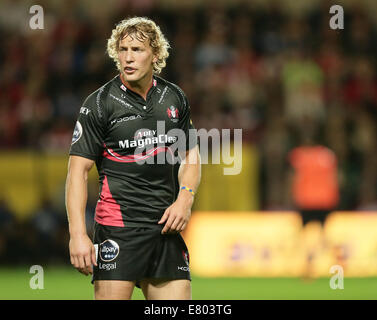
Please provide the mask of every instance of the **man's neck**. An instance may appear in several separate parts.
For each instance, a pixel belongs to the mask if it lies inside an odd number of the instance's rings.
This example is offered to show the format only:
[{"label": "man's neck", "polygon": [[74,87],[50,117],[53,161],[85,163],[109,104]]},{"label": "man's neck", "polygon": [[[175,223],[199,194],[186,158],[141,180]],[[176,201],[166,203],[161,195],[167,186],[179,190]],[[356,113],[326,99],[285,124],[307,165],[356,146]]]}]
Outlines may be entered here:
[{"label": "man's neck", "polygon": [[144,100],[146,100],[147,94],[152,84],[153,78],[153,74],[149,75],[138,81],[132,82],[134,81],[126,81],[124,76],[122,73],[122,80],[126,86],[127,87],[144,98]]}]

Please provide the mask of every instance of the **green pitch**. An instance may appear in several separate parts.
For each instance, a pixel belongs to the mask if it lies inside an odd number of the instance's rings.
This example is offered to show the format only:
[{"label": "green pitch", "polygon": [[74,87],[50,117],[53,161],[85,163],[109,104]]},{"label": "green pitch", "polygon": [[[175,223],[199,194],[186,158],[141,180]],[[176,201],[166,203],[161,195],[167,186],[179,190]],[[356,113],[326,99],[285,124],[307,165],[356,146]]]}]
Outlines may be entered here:
[{"label": "green pitch", "polygon": [[[193,298],[198,300],[205,299],[213,300],[224,299],[256,300],[267,299],[377,299],[377,278],[344,278],[344,290],[332,290],[329,285],[329,278],[323,278],[307,281],[296,278],[204,278],[193,276],[192,291]],[[66,299],[70,300],[83,299],[93,299],[93,287],[90,282],[91,278],[81,274],[71,267],[49,267],[44,269],[44,289],[31,289],[29,283],[34,274],[29,274],[29,267],[11,269],[7,268],[0,268],[0,299],[18,299],[29,300],[50,299],[57,300]],[[133,299],[144,299],[140,289],[134,289]]]}]

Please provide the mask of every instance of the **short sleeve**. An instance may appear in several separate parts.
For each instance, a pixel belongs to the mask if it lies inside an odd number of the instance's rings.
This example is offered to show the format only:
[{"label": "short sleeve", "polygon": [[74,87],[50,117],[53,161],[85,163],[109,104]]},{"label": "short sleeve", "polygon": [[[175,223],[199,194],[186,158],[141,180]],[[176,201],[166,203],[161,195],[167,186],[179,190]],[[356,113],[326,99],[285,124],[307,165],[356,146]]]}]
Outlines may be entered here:
[{"label": "short sleeve", "polygon": [[95,95],[90,95],[84,102],[81,108],[74,130],[69,154],[81,156],[95,161],[102,153],[106,129],[104,125],[105,124],[103,111],[100,107],[99,102]]},{"label": "short sleeve", "polygon": [[183,108],[182,115],[180,118],[180,128],[184,131],[186,138],[186,150],[190,150],[198,144],[198,140],[196,131],[193,123],[191,119],[191,113],[189,104],[186,96],[184,94],[183,96]]}]

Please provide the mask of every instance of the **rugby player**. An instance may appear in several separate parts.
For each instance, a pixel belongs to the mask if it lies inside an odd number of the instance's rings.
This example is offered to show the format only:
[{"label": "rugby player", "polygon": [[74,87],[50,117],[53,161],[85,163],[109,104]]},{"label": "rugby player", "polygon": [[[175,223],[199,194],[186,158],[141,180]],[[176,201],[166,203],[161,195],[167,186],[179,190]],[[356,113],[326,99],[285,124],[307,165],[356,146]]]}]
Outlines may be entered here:
[{"label": "rugby player", "polygon": [[[190,118],[190,108],[186,96],[178,86],[157,76],[165,66],[168,55],[169,44],[157,25],[150,19],[141,16],[122,20],[113,30],[107,44],[107,52],[116,64],[119,74],[87,97],[80,110],[71,145],[66,185],[66,201],[70,238],[69,247],[71,264],[85,275],[92,274],[95,299],[131,299],[135,286],[141,288],[146,299],[191,299],[191,281],[189,267],[189,253],[180,232],[186,228],[191,214],[191,209],[200,180],[200,159],[195,131]],[[99,174],[100,191],[95,213],[94,235],[92,241],[87,234],[84,215],[87,199],[87,175],[95,163]],[[177,148],[181,161],[177,179],[174,173],[174,161],[157,162],[157,158],[162,154],[168,158],[175,154],[170,150],[179,137],[168,134],[171,129],[183,132],[185,137],[184,148]],[[164,124],[165,132],[159,135],[158,122]],[[176,188],[176,180],[180,185]]]}]

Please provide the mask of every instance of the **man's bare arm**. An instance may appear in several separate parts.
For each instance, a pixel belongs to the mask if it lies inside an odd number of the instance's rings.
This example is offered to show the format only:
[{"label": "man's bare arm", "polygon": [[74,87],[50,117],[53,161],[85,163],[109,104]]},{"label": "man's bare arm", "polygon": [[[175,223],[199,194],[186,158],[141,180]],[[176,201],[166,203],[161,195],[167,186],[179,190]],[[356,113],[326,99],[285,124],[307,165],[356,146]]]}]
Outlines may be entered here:
[{"label": "man's bare arm", "polygon": [[[194,196],[186,190],[180,190],[176,201],[169,207],[165,210],[164,214],[159,222],[159,224],[166,222],[164,227],[161,233],[176,232],[180,232],[185,229],[191,215],[191,209],[194,200]],[[199,149],[197,146],[186,152],[178,172],[178,180],[180,185],[192,189],[195,194],[200,183],[201,173],[201,163],[200,158]]]},{"label": "man's bare arm", "polygon": [[93,273],[92,264],[96,265],[95,250],[92,242],[87,235],[85,220],[85,213],[87,201],[87,189],[88,173],[93,166],[95,161],[77,156],[70,156],[69,160],[66,184],[66,207],[69,225],[70,241],[69,246],[71,263],[78,270],[86,275]]}]

